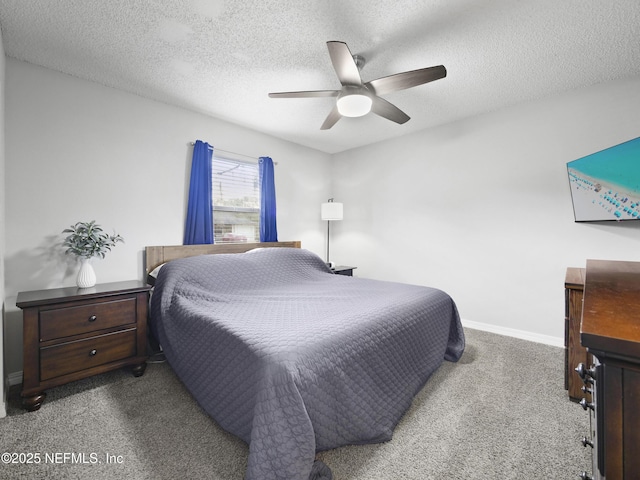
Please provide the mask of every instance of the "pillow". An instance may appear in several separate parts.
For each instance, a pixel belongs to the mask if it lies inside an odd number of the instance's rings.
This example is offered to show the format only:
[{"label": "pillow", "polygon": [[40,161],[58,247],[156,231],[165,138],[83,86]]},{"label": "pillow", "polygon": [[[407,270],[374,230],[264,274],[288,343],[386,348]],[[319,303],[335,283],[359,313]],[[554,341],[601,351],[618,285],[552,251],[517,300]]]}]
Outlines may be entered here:
[{"label": "pillow", "polygon": [[166,263],[163,263],[152,270],[148,275],[147,279],[147,283],[150,285],[155,285],[155,282],[159,273],[161,269],[165,264]]},{"label": "pillow", "polygon": [[266,250],[266,248],[264,247],[259,247],[252,249],[245,252],[243,252],[248,254],[250,253],[254,253]]}]

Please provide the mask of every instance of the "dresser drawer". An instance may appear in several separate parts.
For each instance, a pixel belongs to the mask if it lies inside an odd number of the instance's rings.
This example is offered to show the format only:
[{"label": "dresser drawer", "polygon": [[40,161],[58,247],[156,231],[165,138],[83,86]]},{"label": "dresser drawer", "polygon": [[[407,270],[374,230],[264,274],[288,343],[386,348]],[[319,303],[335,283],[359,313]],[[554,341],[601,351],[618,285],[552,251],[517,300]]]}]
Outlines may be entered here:
[{"label": "dresser drawer", "polygon": [[136,322],[136,297],[107,301],[40,311],[40,341],[46,341],[123,325],[131,324]]},{"label": "dresser drawer", "polygon": [[129,330],[106,334],[81,340],[65,343],[40,349],[40,381],[47,380],[67,374],[123,359],[136,355],[136,329]]}]

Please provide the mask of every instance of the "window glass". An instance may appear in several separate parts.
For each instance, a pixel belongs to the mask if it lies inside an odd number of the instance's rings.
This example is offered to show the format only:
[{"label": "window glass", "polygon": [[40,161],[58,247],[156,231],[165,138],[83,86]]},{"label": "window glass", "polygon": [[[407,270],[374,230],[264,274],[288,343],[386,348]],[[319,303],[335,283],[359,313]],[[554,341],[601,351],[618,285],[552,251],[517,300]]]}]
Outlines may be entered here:
[{"label": "window glass", "polygon": [[257,163],[249,163],[213,156],[212,161],[212,184],[214,235],[215,243],[230,243],[259,242],[259,221],[260,205],[259,172]]}]

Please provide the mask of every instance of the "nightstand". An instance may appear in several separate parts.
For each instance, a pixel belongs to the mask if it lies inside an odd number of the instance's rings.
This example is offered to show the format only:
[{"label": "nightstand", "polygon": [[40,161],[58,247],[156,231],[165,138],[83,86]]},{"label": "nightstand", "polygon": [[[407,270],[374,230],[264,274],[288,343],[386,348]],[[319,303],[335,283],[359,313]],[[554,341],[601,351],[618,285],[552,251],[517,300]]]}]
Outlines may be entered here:
[{"label": "nightstand", "polygon": [[23,310],[23,385],[21,394],[24,407],[30,411],[38,410],[47,395],[43,390],[126,366],[133,366],[133,376],[142,376],[146,367],[147,316],[150,285],[140,281],[129,281],[100,284],[90,288],[83,289],[72,287],[23,292],[18,293],[16,305]]},{"label": "nightstand", "polygon": [[332,270],[334,274],[348,276],[353,276],[353,270],[357,268],[358,267],[346,266],[337,266],[332,269]]}]

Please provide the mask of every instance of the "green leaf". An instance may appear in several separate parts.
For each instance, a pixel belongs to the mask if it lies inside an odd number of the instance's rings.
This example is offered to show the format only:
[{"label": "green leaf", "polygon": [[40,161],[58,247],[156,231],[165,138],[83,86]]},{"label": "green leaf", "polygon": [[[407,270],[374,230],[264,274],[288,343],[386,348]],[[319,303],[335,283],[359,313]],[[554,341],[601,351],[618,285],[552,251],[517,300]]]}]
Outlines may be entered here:
[{"label": "green leaf", "polygon": [[90,258],[94,256],[98,256],[104,258],[107,252],[111,250],[117,242],[124,242],[124,239],[118,234],[110,235],[106,234],[100,226],[93,221],[87,222],[78,222],[70,227],[63,230],[62,233],[68,233],[61,246],[66,247],[65,254],[73,254],[79,257]]}]

